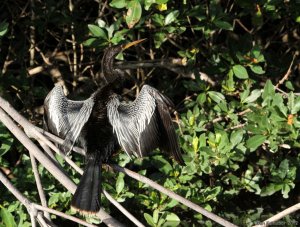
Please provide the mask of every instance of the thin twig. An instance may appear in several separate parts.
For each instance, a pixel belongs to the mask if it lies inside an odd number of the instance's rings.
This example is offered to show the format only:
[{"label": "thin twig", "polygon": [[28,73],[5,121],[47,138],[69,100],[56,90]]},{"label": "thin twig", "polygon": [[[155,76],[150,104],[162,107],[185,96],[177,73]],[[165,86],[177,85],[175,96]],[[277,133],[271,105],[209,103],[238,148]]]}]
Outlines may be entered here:
[{"label": "thin twig", "polygon": [[287,71],[281,80],[276,84],[275,88],[277,88],[287,80],[290,75],[292,71],[291,69],[294,62],[295,58],[297,55],[297,54],[296,52],[293,56],[292,60]]},{"label": "thin twig", "polygon": [[185,59],[177,58],[171,59],[173,58],[169,59],[151,60],[137,61],[119,62],[115,63],[116,67],[124,70],[125,69],[147,68],[151,68],[156,67],[164,68],[182,76],[182,77],[192,79],[194,80],[198,77],[202,80],[208,83],[212,86],[216,86],[216,82],[209,76],[205,73],[201,72],[199,68],[193,68],[192,70],[187,67],[186,66],[186,61]]},{"label": "thin twig", "polygon": [[[47,206],[46,196],[45,195],[42,185],[40,177],[38,170],[38,166],[37,165],[36,160],[33,155],[29,151],[30,157],[32,168],[34,175],[37,188],[41,203],[43,206]],[[50,222],[51,220],[49,213],[45,212],[44,213],[45,216]]]},{"label": "thin twig", "polygon": [[273,224],[276,225],[276,221],[277,221],[290,214],[299,210],[300,208],[300,203],[298,203],[286,209],[279,213],[264,221],[261,224],[253,226],[256,227],[263,227],[268,226]]},{"label": "thin twig", "polygon": [[128,218],[137,226],[142,227],[145,226],[139,221],[130,213],[119,203],[105,190],[103,188],[102,192],[111,203],[116,207]]},{"label": "thin twig", "polygon": [[3,184],[17,199],[28,209],[30,209],[31,202],[16,188],[15,187],[6,177],[2,172],[1,170],[0,172],[0,180]]},{"label": "thin twig", "polygon": [[31,0],[30,3],[31,19],[31,24],[29,28],[30,30],[30,36],[29,34],[30,42],[30,47],[29,51],[30,55],[30,59],[29,63],[31,67],[32,66],[34,65],[35,53],[35,46],[36,42],[35,31],[35,10],[34,12],[35,5],[34,0]]},{"label": "thin twig", "polygon": [[253,30],[252,28],[251,32],[239,19],[234,19],[233,23],[233,27],[235,27],[235,23],[238,23],[247,33],[252,34]]},{"label": "thin twig", "polygon": [[36,204],[34,204],[35,208],[42,211],[54,214],[55,215],[62,217],[65,219],[67,219],[82,225],[90,227],[96,227],[96,225],[91,224],[84,221],[78,218],[71,216],[59,211],[43,206]]},{"label": "thin twig", "polygon": [[37,220],[41,227],[47,227],[51,226],[52,227],[56,227],[56,225],[52,224],[51,225],[47,224],[46,220],[45,220],[43,215],[40,213],[38,213],[37,218]]},{"label": "thin twig", "polygon": [[[74,21],[72,21],[71,24],[71,34],[73,55],[73,62],[72,60],[73,65],[71,64],[70,63],[71,68],[71,72],[73,72],[74,80],[73,82],[76,87],[76,85],[78,77],[78,72],[77,55],[76,40],[75,33],[75,29]],[[69,8],[71,15],[73,14],[74,6],[74,5],[72,1],[73,0],[69,0]]]},{"label": "thin twig", "polygon": [[[32,216],[36,215],[36,211],[34,207],[32,205],[31,201],[24,196],[14,185],[10,182],[2,172],[1,170],[0,173],[0,180],[5,187],[23,204],[26,208],[31,217]],[[39,222],[43,222],[42,217],[41,215],[37,215],[37,219]]]},{"label": "thin twig", "polygon": [[[37,210],[39,210],[43,211],[47,213],[51,213],[69,220],[76,222],[85,226],[91,227],[95,227],[95,225],[90,224],[86,222],[75,217],[70,216],[58,211],[33,203],[29,200],[17,189],[12,184],[5,176],[0,170],[0,180],[9,190],[22,204],[26,207],[30,214],[32,225],[34,226],[35,221],[35,217],[38,217]],[[38,219],[39,222],[44,222],[41,220],[42,216],[40,216],[40,220]],[[47,226],[46,222],[45,225]]]}]

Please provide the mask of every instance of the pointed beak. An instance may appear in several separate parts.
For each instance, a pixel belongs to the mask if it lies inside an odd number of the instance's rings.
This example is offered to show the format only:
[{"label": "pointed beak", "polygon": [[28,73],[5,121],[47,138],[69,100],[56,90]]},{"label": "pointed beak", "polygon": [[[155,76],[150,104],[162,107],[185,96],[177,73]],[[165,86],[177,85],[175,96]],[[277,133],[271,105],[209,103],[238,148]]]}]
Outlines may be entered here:
[{"label": "pointed beak", "polygon": [[146,38],[144,39],[142,39],[131,42],[127,44],[122,45],[122,50],[124,50],[130,47],[138,44],[146,40]]}]

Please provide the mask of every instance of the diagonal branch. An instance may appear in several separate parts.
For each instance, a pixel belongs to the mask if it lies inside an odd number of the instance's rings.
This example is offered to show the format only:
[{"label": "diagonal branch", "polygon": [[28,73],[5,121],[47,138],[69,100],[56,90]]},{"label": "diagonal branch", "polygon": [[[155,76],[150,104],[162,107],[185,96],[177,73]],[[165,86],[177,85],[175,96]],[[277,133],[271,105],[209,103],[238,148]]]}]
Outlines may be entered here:
[{"label": "diagonal branch", "polygon": [[[118,172],[122,172],[135,179],[138,181],[142,182],[163,193],[183,204],[192,209],[200,213],[214,221],[224,226],[236,226],[231,223],[216,215],[208,211],[194,203],[167,189],[153,181],[148,178],[141,175],[128,169],[121,167],[117,165],[109,165]],[[63,140],[60,138],[53,135],[49,133],[45,134],[51,136],[52,141],[57,143],[59,144],[63,144]],[[80,153],[82,152],[82,148],[74,147],[74,149]],[[37,127],[35,127],[39,130],[43,130]]]},{"label": "diagonal branch", "polygon": [[[271,225],[276,225],[276,221],[277,221],[288,215],[297,211],[300,209],[300,203],[298,203],[294,205],[273,216],[270,218],[262,222],[262,224],[256,225],[253,227],[263,227]],[[295,224],[297,224],[296,222]]]},{"label": "diagonal branch", "polygon": [[[0,107],[4,106],[6,111],[14,116],[23,127],[25,129],[26,133],[38,140],[42,146],[46,150],[48,146],[63,157],[67,162],[71,166],[79,173],[82,175],[84,171],[76,165],[70,158],[60,152],[58,148],[51,143],[47,138],[36,129],[37,127],[34,126],[29,122],[22,116],[11,107],[5,100],[0,97]],[[145,226],[140,222],[132,215],[120,204],[115,200],[105,191],[104,193],[110,202],[116,206],[120,211],[134,223],[138,226]],[[114,220],[114,219],[107,214],[102,209],[96,214],[101,220],[109,226],[111,221],[113,224],[115,221],[118,227],[122,225]],[[62,169],[54,163],[53,163],[56,168],[66,176]],[[67,189],[73,193],[75,192],[74,187]],[[20,132],[26,136],[19,128]],[[26,138],[32,143],[27,136]],[[7,115],[7,118],[11,119]],[[61,138],[59,142],[62,142]],[[52,153],[49,150],[48,153]],[[59,180],[60,178],[55,177]],[[5,113],[0,109],[5,115]],[[42,153],[46,158],[46,156]],[[24,141],[19,140],[22,142]]]},{"label": "diagonal branch", "polygon": [[[28,199],[19,191],[15,187],[5,176],[0,170],[0,180],[9,190],[27,209],[31,217],[35,218],[36,216],[39,223],[45,223],[41,226],[48,226],[45,221],[46,220],[43,220],[44,217],[40,215],[37,211],[38,210],[44,211],[48,213],[52,213],[58,216],[60,216],[88,227],[95,227],[95,225],[90,224],[75,217],[70,216],[58,211],[33,203]],[[32,220],[32,224],[34,225],[35,221]]]},{"label": "diagonal branch", "polygon": [[142,182],[161,192],[165,194],[171,198],[183,204],[199,213],[224,226],[232,227],[237,225],[235,225],[216,215],[208,211],[194,203],[168,189],[167,189],[155,182],[146,177],[143,176],[126,168],[114,164],[110,166],[117,171],[121,172],[137,180],[138,181]]},{"label": "diagonal branch", "polygon": [[[38,168],[35,157],[33,156],[31,152],[29,152],[30,156],[31,163],[35,179],[36,184],[37,186],[38,192],[40,199],[41,203],[43,206],[47,206],[47,203],[46,198],[42,185],[40,177],[38,170]],[[48,212],[44,212],[44,215],[50,222],[51,220],[50,216]]]},{"label": "diagonal branch", "polygon": [[[4,111],[0,108],[0,119],[2,122],[15,136],[34,156],[56,179],[73,194],[76,190],[76,186],[72,180],[62,171],[58,168],[56,164],[52,161],[35,145],[17,125],[9,118]],[[101,209],[97,214],[97,215],[106,225],[111,226],[123,226],[118,221],[113,218],[108,214]],[[0,96],[0,107],[3,107],[7,109],[10,105],[2,102],[6,100],[4,100]],[[30,124],[29,122],[26,124]]]},{"label": "diagonal branch", "polygon": [[287,80],[292,72],[292,68],[295,58],[297,55],[297,54],[296,52],[293,56],[292,60],[287,71],[281,80],[277,83],[275,87],[276,89]]},{"label": "diagonal branch", "polygon": [[[158,184],[150,179],[136,173],[125,168],[123,168],[117,165],[111,165],[116,171],[122,172],[135,179],[142,182],[147,184],[174,199],[209,218],[214,221],[224,226],[236,226],[231,223],[212,213],[186,199],[171,191]],[[16,111],[4,100],[0,96],[0,107],[4,108],[6,112],[13,116],[25,129],[26,133],[38,140],[40,140],[56,152],[60,152],[57,147],[52,144],[41,132],[24,118]],[[57,171],[62,173],[67,179],[71,185],[65,185],[73,194],[76,187],[72,181],[52,162],[36,147],[37,153],[32,152],[40,162],[49,170],[48,164]],[[0,119],[15,135],[24,145],[29,150],[27,143],[31,143],[35,146],[29,138],[17,127],[18,134],[14,129],[8,127],[10,125],[5,124],[5,120],[1,117]],[[62,140],[52,135],[51,139],[58,143],[62,143]],[[23,133],[25,138],[20,139],[18,133]],[[143,226],[139,221],[133,222],[139,226]],[[82,170],[78,166],[76,170],[80,173],[82,173]],[[69,160],[69,165],[74,166],[72,161],[73,160]],[[39,159],[47,159],[48,163],[43,163],[43,160]],[[56,177],[54,172],[50,170],[50,172]],[[0,116],[2,116],[1,111],[5,114],[1,109]],[[49,136],[49,133],[45,133],[45,135]],[[62,157],[67,158],[66,155]],[[109,196],[106,198],[111,199]],[[105,190],[103,193],[106,194]],[[100,212],[103,210],[101,208]],[[61,177],[56,179],[62,178]]]}]

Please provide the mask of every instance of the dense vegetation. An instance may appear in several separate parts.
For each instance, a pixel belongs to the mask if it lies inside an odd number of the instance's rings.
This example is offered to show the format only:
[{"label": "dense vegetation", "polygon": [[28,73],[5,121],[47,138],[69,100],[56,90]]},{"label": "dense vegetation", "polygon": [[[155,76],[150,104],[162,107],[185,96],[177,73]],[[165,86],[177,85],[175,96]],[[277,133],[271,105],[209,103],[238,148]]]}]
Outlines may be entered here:
[{"label": "dense vegetation", "polygon": [[[143,84],[150,84],[166,94],[173,100],[180,117],[178,132],[186,166],[181,166],[158,151],[148,158],[131,160],[123,153],[113,157],[113,161],[145,175],[177,193],[234,223],[243,226],[255,224],[259,220],[263,220],[292,205],[299,202],[300,158],[299,152],[300,104],[299,90],[300,2],[271,0],[255,1],[238,0],[234,1],[213,0],[209,1],[128,0],[91,1],[87,0],[69,1],[10,1],[4,0],[0,7],[0,94],[8,100],[25,116],[37,125],[41,126],[43,100],[56,81],[67,86],[71,98],[84,99],[101,83],[100,62],[104,47],[147,37],[147,42],[117,57],[127,60],[118,67],[128,69],[133,79],[124,84],[124,93],[128,99],[133,99]],[[188,226],[213,225],[210,221],[145,185],[132,180],[121,174],[105,172],[105,188],[120,202],[143,222],[153,226],[180,225]],[[0,166],[19,190],[34,201],[38,200],[34,179],[27,150],[0,124]],[[30,226],[29,217],[22,205],[1,184],[0,191],[0,227],[10,220],[20,226]],[[40,165],[43,184],[47,194],[49,207],[69,213],[71,195]],[[114,216],[122,219],[115,208],[102,197],[103,205]],[[284,219],[286,225],[292,225],[300,215],[290,215]],[[150,65],[135,70],[134,63],[147,60]],[[59,159],[77,183],[80,177]],[[74,160],[83,167],[83,158],[72,154]],[[164,61],[163,67],[153,67],[160,61]],[[170,58],[178,60],[180,64],[172,64]],[[63,219],[56,219],[57,223],[62,223]]]}]

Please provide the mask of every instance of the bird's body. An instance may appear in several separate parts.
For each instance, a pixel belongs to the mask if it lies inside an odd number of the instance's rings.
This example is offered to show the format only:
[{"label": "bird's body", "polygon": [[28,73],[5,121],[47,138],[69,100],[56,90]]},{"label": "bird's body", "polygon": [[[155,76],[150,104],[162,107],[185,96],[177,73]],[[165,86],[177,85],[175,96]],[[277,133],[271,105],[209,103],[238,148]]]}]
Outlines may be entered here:
[{"label": "bird's body", "polygon": [[177,139],[168,108],[172,105],[171,101],[155,89],[147,85],[144,85],[139,95],[135,101],[129,104],[125,104],[120,101],[119,97],[115,92],[115,87],[119,84],[120,72],[112,69],[114,57],[121,50],[138,43],[134,42],[129,45],[113,47],[107,50],[102,63],[107,83],[92,94],[90,98],[84,101],[76,101],[68,100],[63,93],[62,87],[56,85],[45,99],[45,113],[44,117],[46,129],[63,138],[65,150],[70,150],[76,141],[79,141],[86,151],[86,166],[76,191],[72,200],[72,207],[78,210],[82,213],[93,213],[99,211],[100,207],[99,201],[101,186],[101,164],[108,161],[111,155],[121,147],[130,156],[142,157],[157,147],[174,157],[179,163],[183,163]]}]

